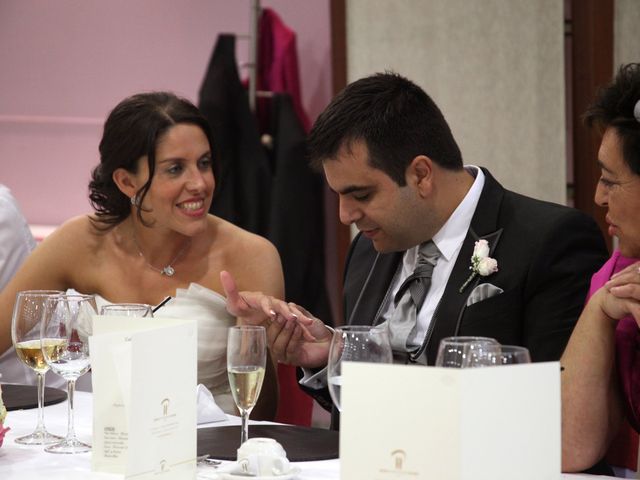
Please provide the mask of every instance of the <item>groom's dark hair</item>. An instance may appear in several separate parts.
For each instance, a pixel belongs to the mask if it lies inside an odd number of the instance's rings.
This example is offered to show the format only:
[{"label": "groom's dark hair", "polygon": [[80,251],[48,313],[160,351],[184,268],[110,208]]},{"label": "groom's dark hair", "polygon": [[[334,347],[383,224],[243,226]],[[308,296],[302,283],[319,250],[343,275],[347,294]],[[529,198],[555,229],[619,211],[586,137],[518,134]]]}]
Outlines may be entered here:
[{"label": "groom's dark hair", "polygon": [[312,167],[321,170],[323,162],[334,160],[339,150],[343,145],[348,149],[354,142],[363,141],[368,149],[370,166],[383,171],[401,186],[405,185],[405,170],[410,163],[417,155],[426,155],[441,167],[451,170],[461,169],[463,165],[460,150],[444,117],[434,101],[419,86],[392,71],[372,75],[353,82],[335,97],[327,108],[320,114],[309,135],[308,142],[308,152]]}]

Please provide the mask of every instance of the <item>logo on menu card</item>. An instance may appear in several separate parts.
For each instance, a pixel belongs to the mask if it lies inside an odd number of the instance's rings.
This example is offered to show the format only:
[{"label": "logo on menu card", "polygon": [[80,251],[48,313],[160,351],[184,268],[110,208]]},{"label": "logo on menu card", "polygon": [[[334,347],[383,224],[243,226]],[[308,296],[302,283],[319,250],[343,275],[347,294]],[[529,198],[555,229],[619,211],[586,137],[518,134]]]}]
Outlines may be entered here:
[{"label": "logo on menu card", "polygon": [[153,422],[158,422],[157,425],[162,425],[165,427],[171,424],[175,423],[177,415],[175,408],[170,410],[171,404],[170,398],[165,398],[159,402],[160,406],[160,415],[153,418]]},{"label": "logo on menu card", "polygon": [[418,475],[418,472],[406,469],[405,467],[407,454],[403,449],[396,449],[390,453],[392,468],[383,468],[379,470],[379,473],[383,474],[385,479],[394,478],[406,478],[406,476],[414,476]]}]

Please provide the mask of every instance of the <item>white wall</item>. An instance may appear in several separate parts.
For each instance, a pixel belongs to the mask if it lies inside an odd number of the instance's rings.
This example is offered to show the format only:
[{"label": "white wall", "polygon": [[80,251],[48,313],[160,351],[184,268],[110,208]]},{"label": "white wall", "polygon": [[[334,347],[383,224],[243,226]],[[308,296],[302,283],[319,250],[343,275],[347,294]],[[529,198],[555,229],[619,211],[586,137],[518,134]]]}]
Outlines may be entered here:
[{"label": "white wall", "polygon": [[614,5],[614,73],[621,64],[633,62],[640,62],[640,1],[636,0],[615,0]]},{"label": "white wall", "polygon": [[563,1],[554,0],[347,0],[348,77],[353,80],[377,71],[392,69],[406,76],[424,88],[441,108],[459,144],[466,163],[485,166],[508,188],[539,198],[564,203],[566,199],[566,190]]}]

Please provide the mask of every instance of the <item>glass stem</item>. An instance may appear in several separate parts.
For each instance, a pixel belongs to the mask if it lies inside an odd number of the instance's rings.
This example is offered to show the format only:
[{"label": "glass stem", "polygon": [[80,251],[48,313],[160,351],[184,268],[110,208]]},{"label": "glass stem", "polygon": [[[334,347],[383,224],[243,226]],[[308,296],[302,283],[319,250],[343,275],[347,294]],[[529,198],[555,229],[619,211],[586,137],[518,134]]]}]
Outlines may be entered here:
[{"label": "glass stem", "polygon": [[67,440],[75,440],[76,438],[74,426],[74,410],[73,406],[75,387],[76,379],[72,379],[67,381],[68,407],[68,417]]},{"label": "glass stem", "polygon": [[248,422],[250,411],[251,410],[242,410],[241,413],[241,419],[242,423],[241,432],[241,445],[245,443],[248,439]]},{"label": "glass stem", "polygon": [[36,372],[37,380],[37,391],[38,413],[38,417],[36,431],[43,432],[45,431],[44,418],[44,413],[43,409],[44,405],[44,381],[45,377],[43,373],[39,372]]}]

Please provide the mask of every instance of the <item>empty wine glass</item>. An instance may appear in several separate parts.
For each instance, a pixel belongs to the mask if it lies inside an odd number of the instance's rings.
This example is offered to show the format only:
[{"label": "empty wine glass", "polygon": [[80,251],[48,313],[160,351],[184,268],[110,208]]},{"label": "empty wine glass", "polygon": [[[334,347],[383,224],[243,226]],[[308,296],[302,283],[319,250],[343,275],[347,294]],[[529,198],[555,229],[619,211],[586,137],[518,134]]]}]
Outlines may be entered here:
[{"label": "empty wine glass", "polygon": [[256,403],[260,393],[264,377],[267,357],[266,328],[259,326],[234,326],[229,329],[227,344],[227,370],[232,396],[240,412],[242,421],[241,434],[241,446],[248,438],[248,422],[249,416]]},{"label": "empty wine glass", "polygon": [[439,367],[454,368],[465,368],[470,366],[471,359],[483,355],[487,352],[495,352],[499,351],[500,344],[495,339],[487,337],[465,336],[444,337],[440,342],[435,365]]},{"label": "empty wine glass", "polygon": [[[74,425],[73,408],[75,384],[77,378],[87,372],[90,368],[89,345],[89,337],[92,331],[92,317],[97,311],[94,295],[63,294],[49,297],[46,302],[44,315],[41,325],[41,342],[43,346],[44,359],[53,372],[61,376],[67,381],[68,395],[68,429],[66,437],[60,442],[46,447],[45,451],[51,453],[66,453],[70,454],[91,451],[91,446],[78,440],[75,433]],[[55,343],[55,349],[49,349],[44,346]]]},{"label": "empty wine glass", "polygon": [[332,399],[338,410],[342,411],[341,398],[341,388],[343,384],[342,371],[342,363],[348,361],[359,362],[392,363],[393,357],[386,324],[376,326],[366,326],[362,325],[352,326],[343,326],[335,329],[330,346],[327,372],[329,392]]},{"label": "empty wine glass", "polygon": [[511,345],[501,345],[496,350],[488,350],[477,356],[469,359],[467,367],[478,367],[495,366],[516,364],[531,363],[530,353],[526,347]]},{"label": "empty wine glass", "polygon": [[498,364],[502,365],[515,364],[531,363],[531,358],[529,350],[525,347],[521,346],[509,345],[502,345]]},{"label": "empty wine glass", "polygon": [[[44,400],[44,383],[45,375],[50,366],[45,362],[40,339],[40,327],[45,306],[46,299],[53,295],[61,294],[61,291],[51,290],[30,290],[17,293],[12,316],[11,332],[13,344],[19,359],[36,373],[37,379],[37,392],[38,414],[37,426],[33,433],[15,439],[16,443],[30,445],[45,445],[58,442],[63,438],[50,433],[45,429],[43,408]],[[50,350],[54,354],[56,347],[56,342],[45,342],[45,348]]]},{"label": "empty wine glass", "polygon": [[101,307],[100,312],[101,315],[113,315],[131,317],[153,317],[152,307],[148,304],[134,303],[117,303],[115,304],[108,304]]}]

